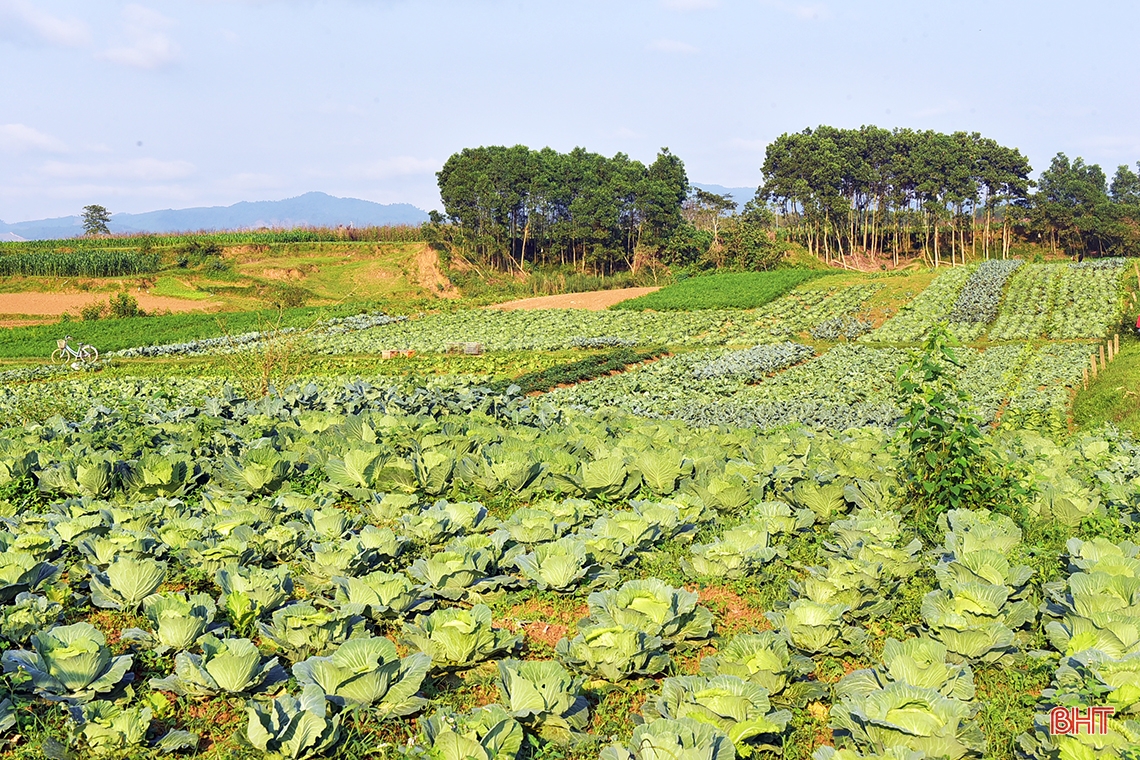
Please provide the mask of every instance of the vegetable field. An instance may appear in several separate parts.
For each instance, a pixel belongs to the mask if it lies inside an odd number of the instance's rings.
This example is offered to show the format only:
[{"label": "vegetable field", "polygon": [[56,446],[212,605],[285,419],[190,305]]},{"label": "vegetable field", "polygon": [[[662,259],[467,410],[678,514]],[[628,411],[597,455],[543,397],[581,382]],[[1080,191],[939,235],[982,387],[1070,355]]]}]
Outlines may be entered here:
[{"label": "vegetable field", "polygon": [[[1126,297],[1121,263],[1088,265],[990,262],[947,270],[873,331],[868,309],[884,285],[873,278],[833,288],[797,279],[762,301],[600,312],[464,310],[430,314],[296,312],[271,329],[260,319],[228,338],[182,325],[143,345],[124,320],[99,327],[121,338],[105,365],[9,370],[0,404],[0,736],[10,758],[409,758],[460,760],[867,759],[1135,760],[1140,740],[1140,601],[1140,443],[1112,428],[1074,433],[1069,417],[1100,337],[1119,319]],[[1048,722],[1052,707],[1113,707],[1104,734],[1063,734]],[[915,472],[968,458],[967,485],[954,494],[929,491]],[[947,435],[943,455],[918,453],[923,415]],[[227,367],[239,366],[274,378],[253,393]],[[32,333],[9,333],[0,345],[32,345]]]}]

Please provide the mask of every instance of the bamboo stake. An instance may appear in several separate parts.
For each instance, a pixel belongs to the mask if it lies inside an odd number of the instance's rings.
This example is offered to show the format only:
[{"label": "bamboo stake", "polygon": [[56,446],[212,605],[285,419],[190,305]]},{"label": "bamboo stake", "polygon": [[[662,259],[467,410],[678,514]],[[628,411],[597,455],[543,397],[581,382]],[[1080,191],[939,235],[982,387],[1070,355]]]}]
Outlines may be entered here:
[{"label": "bamboo stake", "polygon": [[1099,346],[1100,368],[1101,370],[1105,369],[1106,365],[1105,353],[1105,349],[1103,345]]},{"label": "bamboo stake", "polygon": [[1090,361],[1092,372],[1092,376],[1095,381],[1098,374],[1098,367],[1095,354],[1090,356]]}]

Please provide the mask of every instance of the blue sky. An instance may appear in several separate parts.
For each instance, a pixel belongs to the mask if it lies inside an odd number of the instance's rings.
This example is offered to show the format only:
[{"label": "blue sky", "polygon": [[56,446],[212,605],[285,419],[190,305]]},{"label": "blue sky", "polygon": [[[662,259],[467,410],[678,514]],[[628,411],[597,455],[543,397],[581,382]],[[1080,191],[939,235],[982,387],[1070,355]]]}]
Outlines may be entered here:
[{"label": "blue sky", "polygon": [[609,155],[620,151],[648,163],[663,145],[684,159],[691,181],[755,187],[766,144],[781,133],[819,124],[976,131],[1023,150],[1038,170],[1059,150],[1101,164],[1110,175],[1117,164],[1140,161],[1140,68],[1133,53],[1140,3],[1117,2],[820,0],[514,0],[151,0],[132,4],[98,0],[0,0],[0,219],[9,222],[77,213],[88,202],[127,212],[283,198],[310,191],[438,208],[434,173],[449,155],[467,146],[516,143],[567,150],[579,145]]}]

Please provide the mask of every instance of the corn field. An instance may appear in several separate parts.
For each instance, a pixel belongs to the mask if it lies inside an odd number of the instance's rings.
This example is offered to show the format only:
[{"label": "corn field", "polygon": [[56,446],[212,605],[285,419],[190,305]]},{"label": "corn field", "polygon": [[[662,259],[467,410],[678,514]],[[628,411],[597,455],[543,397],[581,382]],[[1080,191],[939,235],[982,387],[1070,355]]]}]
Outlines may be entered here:
[{"label": "corn field", "polygon": [[204,232],[158,235],[114,235],[80,239],[7,242],[0,242],[0,256],[22,253],[43,252],[71,252],[78,244],[85,250],[115,250],[171,248],[185,245],[194,241],[205,244],[213,243],[223,247],[246,245],[267,245],[289,243],[352,242],[403,243],[424,242],[422,228],[413,224],[356,228],[325,228],[309,227],[292,229],[222,232]]},{"label": "corn field", "polygon": [[146,253],[135,250],[98,250],[63,252],[47,250],[34,250],[29,252],[7,253],[0,255],[0,276],[22,275],[27,276],[72,277],[76,276],[95,277],[109,277],[142,274],[160,270],[160,256],[156,253]]}]

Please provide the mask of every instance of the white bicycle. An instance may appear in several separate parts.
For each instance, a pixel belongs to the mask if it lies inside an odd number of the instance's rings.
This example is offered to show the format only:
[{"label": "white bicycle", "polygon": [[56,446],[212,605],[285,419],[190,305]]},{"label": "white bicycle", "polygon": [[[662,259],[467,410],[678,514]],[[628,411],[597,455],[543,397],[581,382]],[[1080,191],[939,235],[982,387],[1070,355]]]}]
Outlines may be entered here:
[{"label": "white bicycle", "polygon": [[51,354],[51,361],[56,364],[68,363],[75,361],[86,363],[97,361],[99,356],[97,349],[89,344],[79,344],[76,348],[69,345],[72,338],[69,334],[66,338],[57,341],[57,349]]}]

